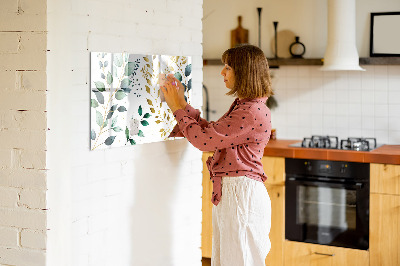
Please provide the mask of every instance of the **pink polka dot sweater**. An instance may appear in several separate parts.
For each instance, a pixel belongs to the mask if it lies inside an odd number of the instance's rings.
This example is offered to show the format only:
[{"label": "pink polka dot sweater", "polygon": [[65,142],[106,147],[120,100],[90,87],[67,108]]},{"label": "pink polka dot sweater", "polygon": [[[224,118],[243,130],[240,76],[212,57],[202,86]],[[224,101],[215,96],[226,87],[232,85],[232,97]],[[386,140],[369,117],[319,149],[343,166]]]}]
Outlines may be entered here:
[{"label": "pink polka dot sweater", "polygon": [[263,98],[235,100],[226,114],[224,114],[217,122],[209,122],[200,117],[200,111],[195,109],[188,104],[184,110],[180,109],[174,112],[177,124],[169,137],[186,137],[192,145],[202,151],[214,151],[214,155],[208,158],[207,163],[213,185],[213,193],[211,201],[214,205],[218,205],[222,197],[221,181],[224,176],[245,176],[263,182],[267,179],[261,163],[263,155],[264,149],[269,140],[271,127],[271,120],[270,111],[266,105],[267,97]]}]

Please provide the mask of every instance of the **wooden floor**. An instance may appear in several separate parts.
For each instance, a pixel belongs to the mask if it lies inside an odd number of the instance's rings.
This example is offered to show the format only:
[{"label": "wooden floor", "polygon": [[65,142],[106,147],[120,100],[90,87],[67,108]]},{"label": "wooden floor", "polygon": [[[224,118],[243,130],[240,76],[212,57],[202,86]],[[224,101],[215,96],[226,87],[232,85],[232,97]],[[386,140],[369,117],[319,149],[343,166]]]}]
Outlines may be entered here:
[{"label": "wooden floor", "polygon": [[209,258],[204,258],[203,256],[202,261],[202,266],[211,266],[211,259]]}]

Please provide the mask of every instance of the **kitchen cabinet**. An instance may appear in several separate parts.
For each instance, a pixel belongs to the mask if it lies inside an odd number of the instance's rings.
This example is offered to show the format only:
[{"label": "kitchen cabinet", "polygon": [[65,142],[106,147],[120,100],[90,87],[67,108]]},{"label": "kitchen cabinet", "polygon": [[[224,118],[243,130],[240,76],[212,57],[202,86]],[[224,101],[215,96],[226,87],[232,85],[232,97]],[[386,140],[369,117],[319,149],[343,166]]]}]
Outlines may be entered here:
[{"label": "kitchen cabinet", "polygon": [[270,157],[264,156],[262,159],[263,168],[268,178],[265,183],[271,202],[271,228],[269,236],[271,243],[271,249],[266,258],[266,266],[270,266],[283,265],[283,258],[285,226],[284,217],[285,219],[285,186],[284,188],[285,180],[285,159],[282,157]]},{"label": "kitchen cabinet", "polygon": [[213,205],[211,201],[212,191],[212,183],[210,180],[210,175],[206,163],[208,157],[214,154],[211,152],[204,152],[202,156],[203,166],[203,179],[202,184],[203,188],[202,197],[202,233],[201,237],[202,257],[211,258],[212,252],[212,207]]},{"label": "kitchen cabinet", "polygon": [[400,165],[382,164],[378,164],[370,163],[370,189],[371,193],[376,193],[396,195],[400,195]]},{"label": "kitchen cabinet", "polygon": [[380,164],[370,164],[371,174],[370,173],[371,184],[370,207],[370,266],[381,266],[400,265],[400,183],[400,165]]},{"label": "kitchen cabinet", "polygon": [[340,265],[347,266],[364,266],[369,265],[369,255],[368,251],[345,248],[330,246],[312,244],[290,241],[286,240],[284,244],[284,265],[287,266],[336,266]]},{"label": "kitchen cabinet", "polygon": [[[283,157],[263,157],[262,160],[264,170],[268,178],[265,184],[271,200],[272,210],[272,216],[270,238],[272,246],[270,251],[266,259],[266,265],[269,266],[283,265],[283,261],[284,225],[284,182],[285,178],[284,171],[284,165],[285,161]],[[202,210],[202,257],[210,258],[212,254],[212,205],[211,201],[212,189],[212,184],[210,181],[210,176],[206,165],[206,161],[209,156],[213,156],[211,152],[205,152],[203,155],[203,179]]]}]

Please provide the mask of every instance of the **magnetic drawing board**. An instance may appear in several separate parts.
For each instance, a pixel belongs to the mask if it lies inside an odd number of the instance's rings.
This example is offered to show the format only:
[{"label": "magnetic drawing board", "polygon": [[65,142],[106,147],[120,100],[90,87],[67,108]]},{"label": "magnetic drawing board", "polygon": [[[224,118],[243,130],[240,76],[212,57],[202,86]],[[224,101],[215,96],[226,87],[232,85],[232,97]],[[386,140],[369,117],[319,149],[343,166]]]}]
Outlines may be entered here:
[{"label": "magnetic drawing board", "polygon": [[165,74],[172,74],[181,81],[185,88],[185,96],[189,104],[192,85],[191,66],[191,57],[184,56],[148,55],[120,53],[91,52],[91,128],[90,137],[92,150],[155,142],[166,140],[176,123],[172,113],[160,95],[159,78]]}]

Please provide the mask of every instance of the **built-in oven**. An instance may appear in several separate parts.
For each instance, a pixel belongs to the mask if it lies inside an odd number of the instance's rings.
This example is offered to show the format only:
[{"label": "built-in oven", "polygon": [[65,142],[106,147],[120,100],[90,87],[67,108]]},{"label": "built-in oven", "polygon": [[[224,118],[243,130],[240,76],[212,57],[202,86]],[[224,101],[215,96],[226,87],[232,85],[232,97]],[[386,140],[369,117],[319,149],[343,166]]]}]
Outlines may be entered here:
[{"label": "built-in oven", "polygon": [[369,245],[369,164],[365,163],[299,159],[287,158],[285,162],[286,176],[285,211],[285,236],[288,240],[312,243],[367,250]]}]

